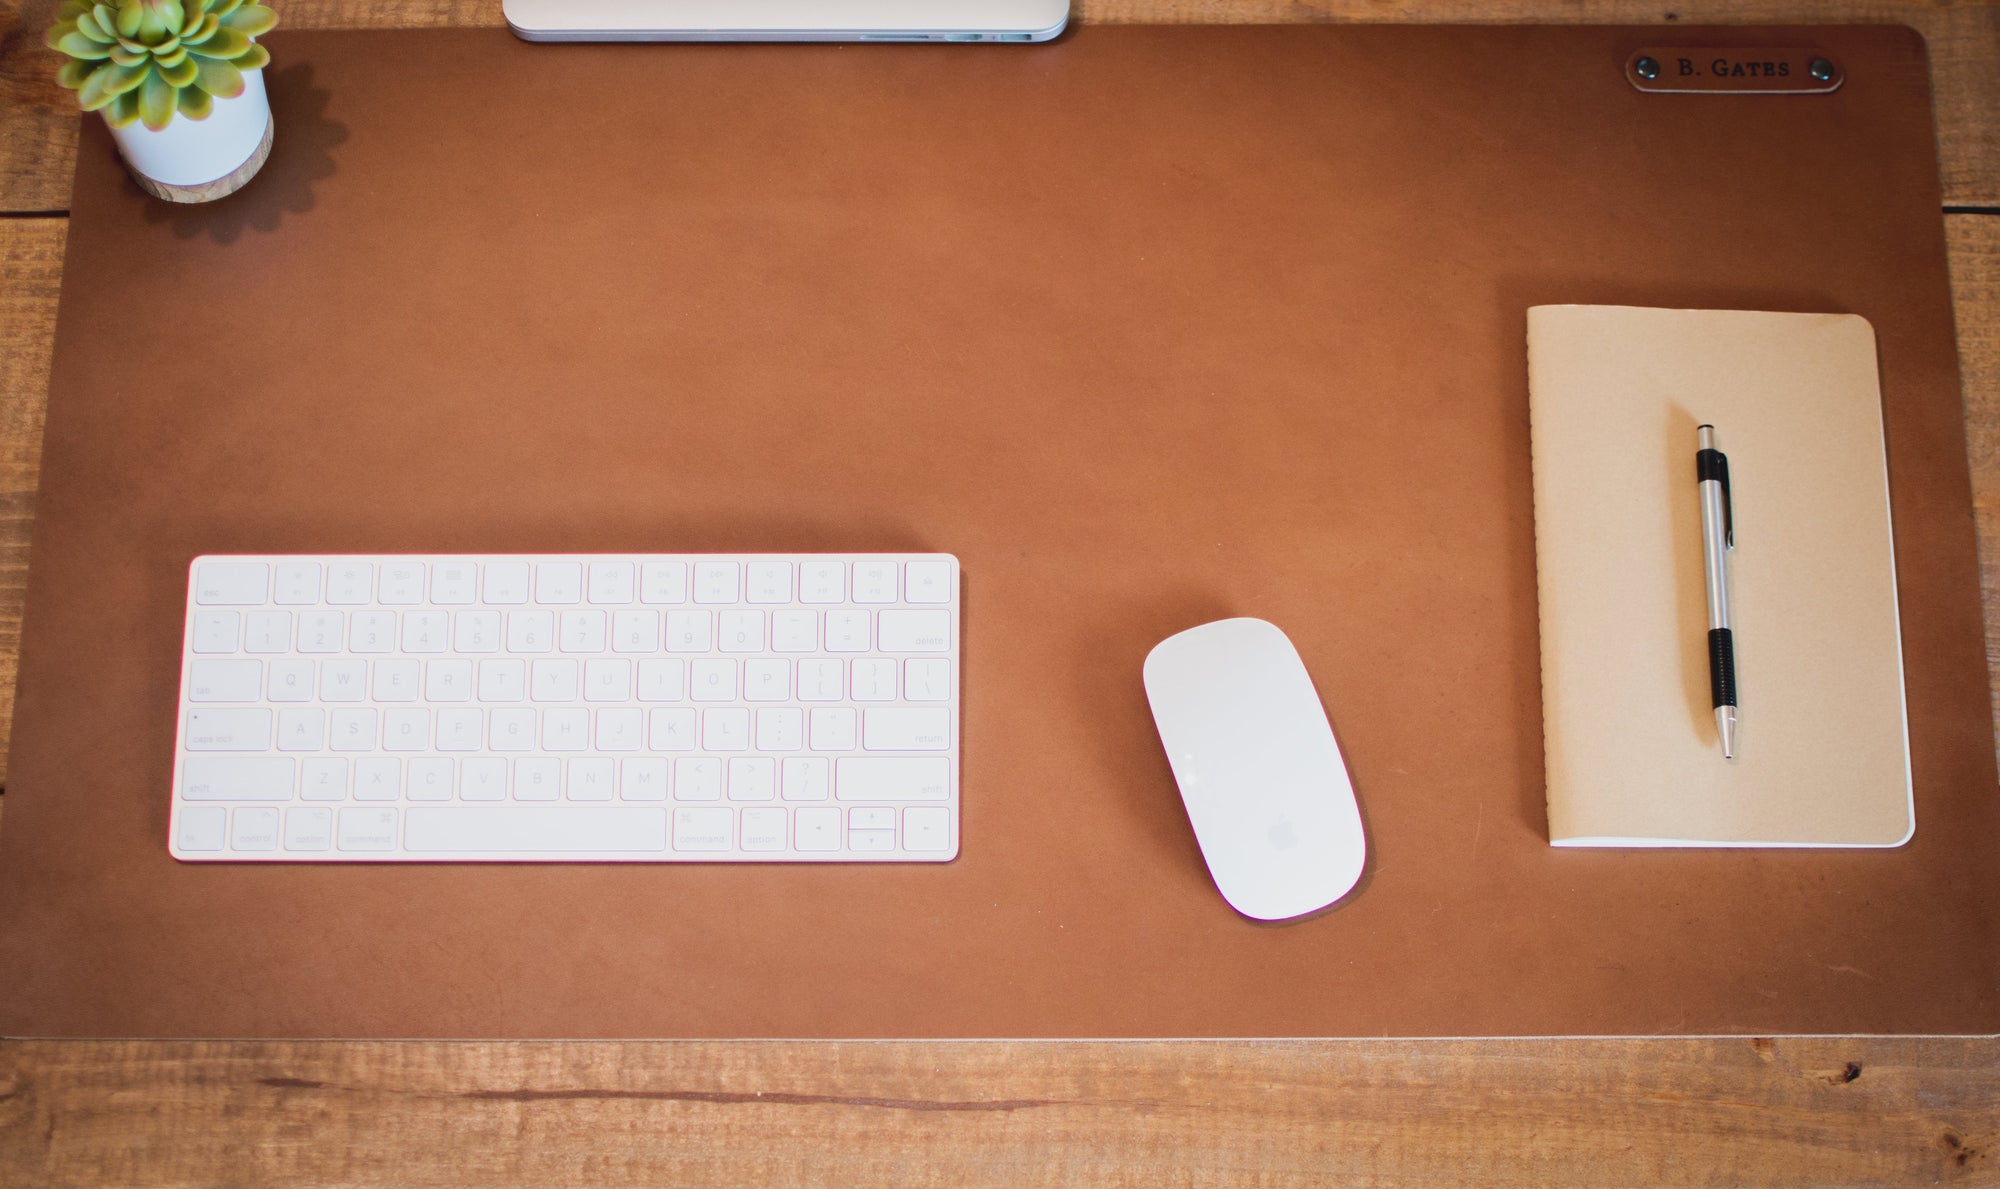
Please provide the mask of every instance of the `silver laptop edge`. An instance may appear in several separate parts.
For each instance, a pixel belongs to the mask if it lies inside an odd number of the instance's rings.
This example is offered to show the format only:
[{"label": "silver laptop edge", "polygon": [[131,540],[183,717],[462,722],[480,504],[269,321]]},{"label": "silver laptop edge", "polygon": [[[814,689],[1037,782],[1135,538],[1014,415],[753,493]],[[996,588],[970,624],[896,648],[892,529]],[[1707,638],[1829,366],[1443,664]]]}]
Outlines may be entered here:
[{"label": "silver laptop edge", "polygon": [[869,41],[1022,42],[1046,41],[1061,33],[1069,17],[1069,0],[503,0],[503,11],[514,33],[529,41]]}]

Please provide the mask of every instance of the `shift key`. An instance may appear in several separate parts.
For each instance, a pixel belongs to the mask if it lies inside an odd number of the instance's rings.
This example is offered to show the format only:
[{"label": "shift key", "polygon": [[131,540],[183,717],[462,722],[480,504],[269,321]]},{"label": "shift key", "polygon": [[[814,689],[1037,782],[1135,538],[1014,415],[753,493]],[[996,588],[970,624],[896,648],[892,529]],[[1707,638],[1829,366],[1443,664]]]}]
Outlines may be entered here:
[{"label": "shift key", "polygon": [[187,751],[263,751],[271,747],[271,713],[269,709],[189,709],[183,743]]},{"label": "shift key", "polygon": [[950,763],[945,757],[850,757],[840,757],[836,763],[836,797],[842,801],[899,802],[948,800],[950,790]]}]

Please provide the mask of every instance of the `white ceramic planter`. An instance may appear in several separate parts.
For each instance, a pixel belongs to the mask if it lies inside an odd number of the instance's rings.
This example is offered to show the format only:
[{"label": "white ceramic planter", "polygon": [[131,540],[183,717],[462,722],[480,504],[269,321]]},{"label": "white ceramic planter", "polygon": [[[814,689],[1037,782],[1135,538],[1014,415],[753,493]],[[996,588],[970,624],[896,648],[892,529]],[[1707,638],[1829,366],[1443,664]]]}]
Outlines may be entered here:
[{"label": "white ceramic planter", "polygon": [[155,132],[140,122],[110,130],[129,169],[148,192],[170,201],[197,202],[220,198],[247,183],[267,158],[275,131],[261,69],[244,72],[244,90],[234,98],[213,100],[211,113],[202,120],[192,120],[177,112],[166,127]]}]

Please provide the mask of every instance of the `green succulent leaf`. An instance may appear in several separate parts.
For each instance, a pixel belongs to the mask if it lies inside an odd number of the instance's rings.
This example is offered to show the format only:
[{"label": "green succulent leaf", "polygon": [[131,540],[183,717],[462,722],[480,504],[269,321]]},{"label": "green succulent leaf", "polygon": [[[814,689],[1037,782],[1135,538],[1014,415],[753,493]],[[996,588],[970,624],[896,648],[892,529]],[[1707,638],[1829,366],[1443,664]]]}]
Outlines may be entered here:
[{"label": "green succulent leaf", "polygon": [[211,0],[207,9],[208,13],[219,18],[226,17],[236,10],[245,0]]},{"label": "green succulent leaf", "polygon": [[151,72],[150,66],[123,67],[106,63],[102,65],[91,75],[79,93],[79,103],[85,111],[98,110],[120,95],[127,93],[140,86]]},{"label": "green succulent leaf", "polygon": [[149,66],[124,67],[106,63],[99,66],[89,77],[79,92],[79,105],[86,111],[99,110],[116,98],[140,86],[150,71]]},{"label": "green succulent leaf", "polygon": [[222,23],[225,27],[252,37],[260,36],[275,26],[277,18],[273,10],[260,4],[251,3],[238,8],[223,19]]},{"label": "green succulent leaf", "polygon": [[239,70],[244,72],[263,68],[269,64],[270,58],[268,51],[260,44],[253,44],[245,54],[233,62]]},{"label": "green succulent leaf", "polygon": [[232,60],[245,53],[252,42],[244,33],[225,27],[218,28],[213,36],[198,45],[189,47],[196,53],[209,58]]},{"label": "green succulent leaf", "polygon": [[177,66],[189,56],[186,47],[177,45],[171,53],[155,53],[154,58],[155,62],[163,69]]},{"label": "green succulent leaf", "polygon": [[193,27],[182,34],[181,41],[183,45],[193,46],[201,44],[210,39],[220,26],[218,19],[212,14],[205,14]]},{"label": "green succulent leaf", "polygon": [[72,27],[52,44],[52,47],[75,58],[83,60],[101,60],[112,56],[112,50],[110,46],[90,38],[77,29]]},{"label": "green succulent leaf", "polygon": [[130,50],[121,44],[110,49],[109,58],[120,65],[141,65],[151,60],[151,55],[143,50]]},{"label": "green succulent leaf", "polygon": [[134,90],[118,95],[111,104],[102,109],[103,115],[112,127],[121,128],[128,127],[139,118],[139,105],[138,92]]},{"label": "green succulent leaf", "polygon": [[93,71],[102,68],[104,64],[72,59],[67,59],[57,71],[56,80],[59,85],[71,90],[78,90]]},{"label": "green succulent leaf", "polygon": [[170,84],[156,71],[149,70],[146,77],[137,90],[139,113],[140,118],[148,128],[156,131],[164,129],[171,120],[175,110],[177,89]]},{"label": "green succulent leaf", "polygon": [[57,23],[72,22],[76,16],[83,12],[92,10],[93,4],[86,0],[64,0],[57,13]]},{"label": "green succulent leaf", "polygon": [[204,91],[218,98],[233,98],[241,94],[244,88],[243,76],[235,64],[228,62],[196,55],[190,59],[197,64],[199,71],[197,85]]},{"label": "green succulent leaf", "polygon": [[137,37],[149,43],[156,41],[167,34],[178,32],[184,21],[184,12],[177,0],[137,0],[141,15]]},{"label": "green succulent leaf", "polygon": [[121,36],[129,38],[137,35],[141,27],[143,15],[138,4],[125,0],[121,0],[115,19],[115,29]]},{"label": "green succulent leaf", "polygon": [[199,69],[195,59],[184,54],[178,64],[170,67],[163,61],[155,63],[156,67],[167,82],[177,88],[186,88],[195,82],[198,75]]},{"label": "green succulent leaf", "polygon": [[213,110],[213,98],[207,92],[195,87],[186,87],[178,92],[177,107],[180,113],[188,119],[199,120],[207,118]]},{"label": "green succulent leaf", "polygon": [[118,14],[115,5],[99,1],[90,10],[91,14],[100,28],[110,36],[106,39],[114,39],[118,35],[117,28]]},{"label": "green succulent leaf", "polygon": [[77,15],[75,19],[75,26],[78,32],[96,42],[110,43],[115,38],[100,24],[94,12],[85,12]]}]

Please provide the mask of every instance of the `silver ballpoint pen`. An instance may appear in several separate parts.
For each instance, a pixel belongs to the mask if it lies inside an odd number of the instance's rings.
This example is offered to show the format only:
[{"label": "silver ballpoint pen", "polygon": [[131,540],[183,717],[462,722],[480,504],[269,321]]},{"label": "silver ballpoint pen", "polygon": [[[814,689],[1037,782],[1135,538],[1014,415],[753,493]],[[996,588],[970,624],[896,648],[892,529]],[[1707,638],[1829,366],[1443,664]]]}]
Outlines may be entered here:
[{"label": "silver ballpoint pen", "polygon": [[1712,701],[1724,759],[1733,759],[1738,715],[1726,555],[1733,547],[1733,509],[1726,456],[1715,448],[1715,427],[1705,424],[1698,427],[1697,477],[1700,496],[1708,625],[1707,638]]}]

